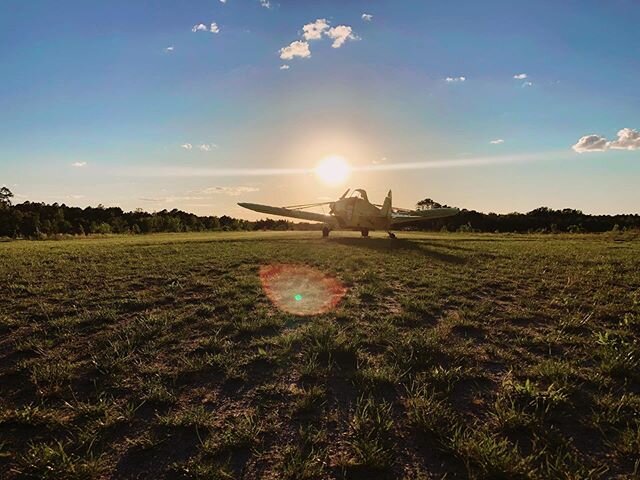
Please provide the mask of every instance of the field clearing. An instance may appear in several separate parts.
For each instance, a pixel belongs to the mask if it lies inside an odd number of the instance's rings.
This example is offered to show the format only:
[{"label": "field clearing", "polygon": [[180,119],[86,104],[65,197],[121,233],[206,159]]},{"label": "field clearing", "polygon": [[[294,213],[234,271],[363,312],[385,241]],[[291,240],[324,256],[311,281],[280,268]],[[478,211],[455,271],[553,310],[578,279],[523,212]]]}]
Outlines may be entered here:
[{"label": "field clearing", "polygon": [[[325,240],[316,232],[230,232],[100,237],[74,240],[0,242],[0,478],[444,478],[631,478],[640,471],[640,239],[630,235],[518,235],[401,233],[395,242],[376,232],[367,240],[354,233],[334,232]],[[263,292],[258,273],[260,266],[280,263],[309,265],[340,279],[348,292],[334,311],[304,318],[277,310]]]}]

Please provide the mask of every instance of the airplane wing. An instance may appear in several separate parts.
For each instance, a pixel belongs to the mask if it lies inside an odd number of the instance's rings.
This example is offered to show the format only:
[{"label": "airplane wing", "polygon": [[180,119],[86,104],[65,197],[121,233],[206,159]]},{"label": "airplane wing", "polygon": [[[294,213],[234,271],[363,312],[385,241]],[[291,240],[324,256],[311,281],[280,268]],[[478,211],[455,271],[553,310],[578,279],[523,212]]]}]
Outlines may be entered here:
[{"label": "airplane wing", "polygon": [[395,213],[392,214],[392,226],[400,225],[406,223],[416,222],[453,216],[460,212],[458,208],[435,208],[420,211],[419,214]]},{"label": "airplane wing", "polygon": [[317,222],[326,223],[334,226],[337,223],[335,217],[329,215],[281,207],[277,207],[250,203],[238,203],[239,206],[258,212],[273,215],[293,218]]}]

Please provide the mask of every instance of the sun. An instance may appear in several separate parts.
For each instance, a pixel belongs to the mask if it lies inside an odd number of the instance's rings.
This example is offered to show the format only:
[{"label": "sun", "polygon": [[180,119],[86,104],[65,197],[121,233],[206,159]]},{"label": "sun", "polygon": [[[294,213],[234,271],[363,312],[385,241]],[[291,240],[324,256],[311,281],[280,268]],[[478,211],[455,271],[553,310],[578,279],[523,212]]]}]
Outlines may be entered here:
[{"label": "sun", "polygon": [[314,170],[317,177],[326,184],[332,186],[336,186],[344,184],[351,174],[351,169],[345,157],[335,155],[323,158]]}]

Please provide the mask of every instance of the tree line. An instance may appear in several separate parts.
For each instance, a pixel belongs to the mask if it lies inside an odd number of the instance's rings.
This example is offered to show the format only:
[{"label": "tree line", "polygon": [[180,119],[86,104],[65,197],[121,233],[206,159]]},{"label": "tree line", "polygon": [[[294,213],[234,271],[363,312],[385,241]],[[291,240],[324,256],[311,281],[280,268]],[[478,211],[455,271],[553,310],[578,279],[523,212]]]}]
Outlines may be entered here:
[{"label": "tree line", "polygon": [[[567,208],[556,210],[546,207],[540,207],[526,213],[520,213],[516,212],[507,214],[483,213],[472,210],[462,209],[458,215],[448,218],[435,220],[428,225],[415,224],[407,228],[435,231],[440,230],[474,232],[523,233],[595,233],[611,231],[636,230],[640,229],[640,214],[594,215],[586,214],[579,210]],[[448,207],[428,198],[418,202],[416,209],[418,213],[424,209]]]},{"label": "tree line", "polygon": [[[281,230],[320,230],[322,225],[309,223],[267,219],[255,221],[249,221],[226,216],[201,216],[175,209],[151,213],[138,209],[127,213],[118,207],[106,207],[102,206],[81,208],[55,203],[51,204],[28,202],[12,204],[13,193],[4,186],[0,191],[0,237],[23,238],[44,238],[59,235],[120,234],[140,234],[166,232]],[[541,207],[525,214],[517,213],[504,214],[486,213],[463,209],[457,216],[407,226],[406,229],[434,231],[440,230],[473,232],[543,232],[547,233],[564,232],[578,233],[583,232],[602,232],[616,230],[640,229],[640,215],[589,215],[577,210],[569,209],[557,210]],[[416,211],[446,206],[426,198],[417,204]]]},{"label": "tree line", "polygon": [[[172,232],[225,231],[260,230],[288,230],[292,228],[291,222],[270,219],[255,221],[237,219],[226,215],[218,216],[201,216],[175,209],[151,213],[138,209],[127,213],[118,207],[106,207],[102,206],[81,208],[55,203],[51,204],[28,202],[12,204],[13,193],[4,186],[0,191],[0,237],[25,238],[41,238],[59,235],[120,234],[132,234]],[[300,229],[314,227],[309,224],[300,224]]]}]

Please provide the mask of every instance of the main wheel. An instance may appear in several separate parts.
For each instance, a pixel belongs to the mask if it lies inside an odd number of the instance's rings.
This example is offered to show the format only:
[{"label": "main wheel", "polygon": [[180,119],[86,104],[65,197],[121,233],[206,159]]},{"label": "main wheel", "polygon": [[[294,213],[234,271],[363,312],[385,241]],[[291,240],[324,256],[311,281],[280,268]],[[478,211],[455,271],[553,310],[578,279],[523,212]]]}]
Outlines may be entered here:
[{"label": "main wheel", "polygon": [[322,230],[322,234],[323,238],[325,238],[329,236],[330,229],[328,227],[324,227]]},{"label": "main wheel", "polygon": [[388,232],[389,237],[392,239],[396,239],[396,235],[392,232]]},{"label": "main wheel", "polygon": [[362,237],[368,237],[369,235],[369,229],[367,228],[363,228],[362,230],[361,228],[361,233]]}]

